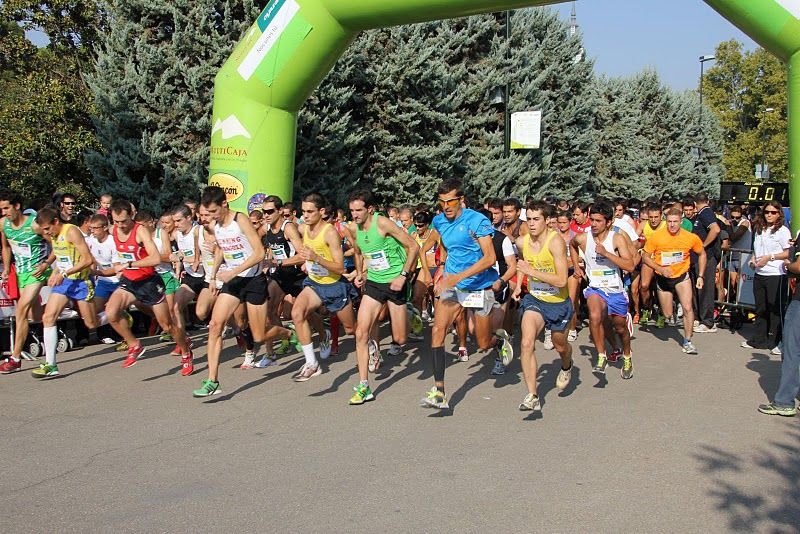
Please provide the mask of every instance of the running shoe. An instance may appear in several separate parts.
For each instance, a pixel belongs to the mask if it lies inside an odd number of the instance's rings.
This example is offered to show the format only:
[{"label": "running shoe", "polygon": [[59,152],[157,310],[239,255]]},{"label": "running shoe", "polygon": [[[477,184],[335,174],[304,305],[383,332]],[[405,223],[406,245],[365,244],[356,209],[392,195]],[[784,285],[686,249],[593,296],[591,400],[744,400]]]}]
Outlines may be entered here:
[{"label": "running shoe", "polygon": [[424,336],[420,334],[419,335],[412,332],[407,333],[407,339],[410,341],[417,342],[424,341]]},{"label": "running shoe", "polygon": [[495,333],[497,340],[496,347],[498,351],[498,354],[502,360],[502,362],[506,367],[510,364],[514,356],[514,352],[509,334],[503,329],[498,329]]},{"label": "running shoe", "polygon": [[756,348],[754,347],[747,341],[742,341],[740,345],[741,348],[752,349]]},{"label": "running shoe", "polygon": [[765,404],[759,405],[758,410],[760,412],[769,415],[778,415],[786,417],[792,417],[796,415],[797,411],[796,407],[780,407],[773,404],[775,403]]},{"label": "running shoe", "polygon": [[128,345],[126,341],[121,341],[115,348],[115,350],[119,352],[123,352],[128,350]]},{"label": "running shoe", "polygon": [[320,341],[319,347],[320,357],[323,361],[329,358],[331,354],[331,331],[326,329],[324,332],[325,338],[324,340]]},{"label": "running shoe", "polygon": [[[21,360],[32,361],[36,361],[37,359],[36,357],[32,356],[29,352],[23,351],[20,352]],[[112,342],[113,344],[113,339]]]},{"label": "running shoe", "polygon": [[291,349],[290,339],[284,339],[279,342],[277,346],[274,350],[275,354],[280,355],[285,355],[290,353]]},{"label": "running shoe", "polygon": [[359,384],[353,388],[355,392],[353,396],[350,398],[349,403],[351,405],[359,405],[364,403],[370,401],[374,400],[374,396],[369,386]]},{"label": "running shoe", "polygon": [[7,358],[0,366],[0,374],[10,374],[16,372],[21,371],[21,360],[16,360],[16,361],[11,358]]},{"label": "running shoe", "polygon": [[401,345],[397,343],[393,342],[391,342],[387,350],[387,354],[390,356],[398,356],[402,354],[403,353],[403,349]]},{"label": "running shoe", "polygon": [[276,358],[272,355],[267,354],[262,357],[255,365],[256,368],[265,368],[277,364]]},{"label": "running shoe", "polygon": [[[175,348],[172,350],[170,354],[174,356],[181,356],[182,354],[182,350],[179,345],[176,344]],[[192,339],[191,338],[187,338],[187,342],[190,350],[194,348],[194,344]]]},{"label": "running shoe", "polygon": [[538,396],[530,393],[528,393],[520,404],[518,409],[521,411],[541,411],[541,407],[540,402]]},{"label": "running shoe", "polygon": [[305,363],[298,372],[293,377],[294,382],[304,382],[314,377],[319,376],[322,372],[321,366],[318,364],[315,366]]},{"label": "running shoe", "polygon": [[569,330],[568,334],[567,339],[569,342],[573,342],[577,340],[578,335],[577,330]]},{"label": "running shoe", "polygon": [[139,342],[139,344],[128,349],[127,356],[122,365],[124,369],[133,366],[144,353],[146,349]]},{"label": "running shoe", "polygon": [[680,304],[678,304],[677,309],[677,314],[676,314],[678,318],[682,318],[684,314],[682,305]]},{"label": "running shoe", "polygon": [[181,365],[182,367],[180,373],[183,376],[188,376],[192,374],[194,369],[193,366],[193,355],[191,350],[188,355],[181,357]]},{"label": "running shoe", "polygon": [[428,408],[441,409],[449,409],[449,405],[445,394],[439,390],[434,386],[427,392],[426,396],[420,402],[420,406]]},{"label": "running shoe", "polygon": [[159,337],[159,341],[162,342],[169,342],[173,341],[173,339],[172,335],[167,332],[163,332]]},{"label": "running shoe", "polygon": [[782,355],[782,351],[780,346],[776,346],[770,351],[772,355],[776,356],[780,356]]},{"label": "running shoe", "polygon": [[204,379],[201,383],[201,388],[192,391],[194,397],[205,397],[215,395],[221,392],[220,385],[218,381],[213,381],[209,379]]},{"label": "running shoe", "polygon": [[607,359],[609,363],[616,363],[623,352],[621,348],[615,348],[611,351],[612,352],[608,354]]},{"label": "running shoe", "polygon": [[592,372],[599,375],[604,375],[606,371],[607,359],[605,355],[598,355],[598,359],[597,362],[593,368]]},{"label": "running shoe", "polygon": [[703,324],[699,324],[693,328],[693,332],[698,333],[715,333],[717,332],[717,328],[715,324],[710,327],[707,326]]},{"label": "running shoe", "polygon": [[255,351],[246,351],[244,355],[244,360],[239,369],[243,369],[247,370],[255,368]]},{"label": "running shoe", "polygon": [[651,313],[650,310],[642,310],[640,316],[639,324],[643,326],[647,326],[649,322],[651,317]]},{"label": "running shoe", "polygon": [[566,389],[569,384],[571,380],[572,370],[573,366],[571,364],[569,369],[561,369],[557,377],[556,382],[556,386],[560,391]]},{"label": "running shoe", "polygon": [[413,305],[409,303],[407,307],[409,313],[410,329],[411,333],[418,336],[422,334],[424,327],[422,318],[419,312]]},{"label": "running shoe", "polygon": [[57,366],[58,365],[52,365],[45,363],[41,363],[37,369],[32,370],[32,375],[34,378],[45,379],[52,378],[60,375]]},{"label": "running shoe", "polygon": [[112,338],[108,337],[105,337],[100,340],[100,343],[108,345],[115,344],[115,340]]},{"label": "running shoe", "polygon": [[369,355],[368,368],[369,372],[375,372],[380,366],[382,359],[382,357],[378,343],[374,340],[370,339],[368,342],[368,349]]},{"label": "running shoe", "polygon": [[126,310],[122,312],[122,315],[125,319],[127,323],[129,328],[133,328],[134,320],[131,314]]},{"label": "running shoe", "polygon": [[674,315],[667,319],[667,325],[671,327],[679,327],[678,318]]},{"label": "running shoe", "polygon": [[422,314],[421,315],[421,319],[426,322],[430,323],[432,320],[431,316],[430,315],[427,310],[423,310]]},{"label": "running shoe", "polygon": [[663,315],[659,314],[657,318],[656,317],[655,326],[658,328],[664,328],[665,326],[665,318]]},{"label": "running shoe", "polygon": [[500,375],[504,375],[506,371],[506,367],[503,364],[501,360],[496,359],[492,370],[490,374],[498,376]]},{"label": "running shoe", "polygon": [[545,328],[544,333],[544,337],[543,348],[546,350],[551,350],[555,347],[552,341],[552,334],[551,330]]},{"label": "running shoe", "polygon": [[459,347],[456,357],[454,359],[455,362],[468,362],[469,360],[469,354],[466,348],[464,347]]},{"label": "running shoe", "polygon": [[621,371],[621,377],[624,379],[630,379],[633,375],[633,370],[632,359],[629,355],[628,357],[623,357],[623,365]]},{"label": "running shoe", "polygon": [[682,343],[682,351],[687,354],[698,354],[698,350],[697,349],[690,340],[687,340]]}]

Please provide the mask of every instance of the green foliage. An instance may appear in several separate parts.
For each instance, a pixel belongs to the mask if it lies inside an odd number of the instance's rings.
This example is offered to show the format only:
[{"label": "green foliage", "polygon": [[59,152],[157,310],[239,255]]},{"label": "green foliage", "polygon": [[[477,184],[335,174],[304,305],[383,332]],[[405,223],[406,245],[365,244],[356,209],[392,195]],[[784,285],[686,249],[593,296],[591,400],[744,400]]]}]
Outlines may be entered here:
[{"label": "green foliage", "polygon": [[598,135],[598,154],[595,180],[597,192],[603,196],[641,199],[664,194],[681,195],[703,191],[716,195],[722,171],[720,164],[721,146],[721,131],[715,119],[708,112],[703,116],[702,128],[699,127],[699,101],[693,93],[677,93],[664,86],[655,72],[646,71],[628,79],[598,78],[595,83],[595,91],[600,104],[597,108],[595,125]]},{"label": "green foliage", "polygon": [[100,189],[111,191],[155,210],[173,205],[186,196],[195,196],[206,181],[208,160],[213,81],[217,71],[229,55],[238,38],[260,11],[251,1],[180,0],[168,3],[151,0],[115,0],[108,4],[109,16],[114,22],[103,36],[102,47],[98,50],[95,72],[87,77],[98,109],[94,119],[102,149],[89,152],[87,162]]},{"label": "green foliage", "polygon": [[751,180],[754,175],[754,165],[765,161],[769,165],[771,174],[770,181],[788,181],[788,161],[787,116],[786,112],[787,92],[786,67],[776,58],[761,48],[751,52],[742,52],[742,43],[733,40],[720,43],[715,52],[716,64],[707,70],[703,80],[704,102],[718,119],[723,130],[724,140],[723,160],[727,180],[738,181]]}]

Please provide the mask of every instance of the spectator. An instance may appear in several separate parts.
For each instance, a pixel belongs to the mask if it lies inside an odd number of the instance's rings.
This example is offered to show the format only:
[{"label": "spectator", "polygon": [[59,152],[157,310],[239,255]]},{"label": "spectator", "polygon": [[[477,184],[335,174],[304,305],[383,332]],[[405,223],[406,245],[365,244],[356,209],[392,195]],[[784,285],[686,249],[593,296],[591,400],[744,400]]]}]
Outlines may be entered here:
[{"label": "spectator", "polygon": [[100,206],[96,212],[97,214],[101,214],[110,217],[109,212],[110,206],[113,201],[112,195],[106,193],[101,195],[99,199]]}]

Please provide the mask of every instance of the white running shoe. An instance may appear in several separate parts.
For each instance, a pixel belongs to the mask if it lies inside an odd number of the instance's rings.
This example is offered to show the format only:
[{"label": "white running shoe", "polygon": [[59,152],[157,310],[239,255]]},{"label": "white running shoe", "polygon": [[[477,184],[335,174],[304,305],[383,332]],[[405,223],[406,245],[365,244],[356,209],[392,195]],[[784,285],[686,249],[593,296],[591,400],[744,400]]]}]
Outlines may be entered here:
[{"label": "white running shoe", "polygon": [[265,368],[277,364],[277,360],[269,355],[264,355],[255,365],[256,368]]},{"label": "white running shoe", "polygon": [[294,382],[304,382],[314,377],[319,376],[322,372],[321,366],[318,364],[315,366],[305,363],[298,372],[293,377]]},{"label": "white running shoe", "polygon": [[573,342],[577,340],[578,335],[577,330],[569,330],[568,334],[567,339],[569,342]]},{"label": "white running shoe", "polygon": [[547,329],[545,329],[544,333],[544,337],[543,348],[546,350],[551,350],[555,347],[552,341],[552,335],[551,330]]},{"label": "white running shoe", "polygon": [[239,367],[246,370],[255,368],[255,353],[252,351],[247,351],[244,355],[244,361]]},{"label": "white running shoe", "polygon": [[370,339],[368,342],[369,355],[368,370],[370,372],[375,372],[380,366],[382,358],[380,350],[378,343],[374,340]]},{"label": "white running shoe", "polygon": [[325,339],[319,343],[320,359],[325,360],[330,357],[332,349],[331,344],[331,332],[326,329],[325,332]]}]

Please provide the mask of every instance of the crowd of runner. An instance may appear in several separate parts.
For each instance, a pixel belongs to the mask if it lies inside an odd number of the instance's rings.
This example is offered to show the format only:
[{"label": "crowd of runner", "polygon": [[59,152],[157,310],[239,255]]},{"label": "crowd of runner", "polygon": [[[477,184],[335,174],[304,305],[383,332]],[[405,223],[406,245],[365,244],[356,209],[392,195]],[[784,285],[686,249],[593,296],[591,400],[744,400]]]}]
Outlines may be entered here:
[{"label": "crowd of runner", "polygon": [[[690,355],[698,354],[692,335],[716,333],[719,315],[737,288],[745,259],[754,271],[754,335],[741,346],[769,350],[784,357],[782,381],[774,402],[758,407],[763,413],[793,415],[800,382],[800,338],[793,328],[781,329],[799,310],[798,293],[788,303],[788,273],[799,273],[800,266],[780,203],[772,201],[751,212],[749,206],[716,206],[705,194],[679,199],[652,199],[646,202],[596,199],[593,203],[511,198],[472,203],[457,180],[444,180],[436,192],[435,206],[379,207],[370,191],[357,191],[349,196],[348,211],[331,206],[318,192],[305,195],[297,208],[275,196],[266,196],[261,207],[247,214],[232,210],[221,187],[207,186],[199,201],[190,200],[155,217],[125,200],[102,195],[97,211],[75,214],[77,199],[67,194],[37,211],[23,210],[22,199],[13,192],[1,192],[3,280],[16,302],[15,339],[8,358],[0,366],[0,374],[21,371],[30,320],[41,321],[45,361],[31,371],[36,379],[59,377],[57,355],[58,319],[67,306],[80,314],[90,343],[118,343],[117,349],[127,352],[122,367],[134,366],[148,350],[134,334],[132,308],[150,317],[162,340],[173,340],[183,376],[193,375],[195,358],[187,324],[208,322],[207,375],[192,395],[202,398],[220,393],[219,361],[227,331],[233,333],[243,351],[241,369],[267,367],[297,350],[306,361],[292,378],[299,383],[318,377],[325,368],[320,362],[337,353],[339,334],[353,334],[359,379],[349,403],[356,405],[375,399],[369,379],[386,357],[401,358],[408,343],[422,340],[425,327],[430,323],[430,355],[434,384],[421,400],[422,407],[449,409],[444,377],[449,358],[458,363],[489,354],[495,358],[491,374],[503,375],[514,357],[514,337],[519,340],[520,360],[526,391],[518,409],[525,411],[541,410],[537,389],[537,347],[558,352],[561,364],[555,387],[564,391],[572,381],[572,346],[581,327],[588,326],[594,348],[592,372],[601,377],[618,360],[621,379],[633,379],[632,326],[683,327],[679,350]],[[378,325],[389,319],[392,342],[382,348]],[[448,357],[444,340],[452,332],[457,349]],[[39,298],[44,286],[50,289],[43,310]],[[116,335],[99,335],[108,324]]]}]

